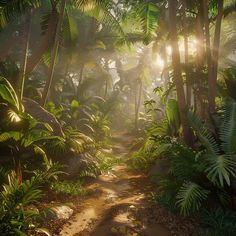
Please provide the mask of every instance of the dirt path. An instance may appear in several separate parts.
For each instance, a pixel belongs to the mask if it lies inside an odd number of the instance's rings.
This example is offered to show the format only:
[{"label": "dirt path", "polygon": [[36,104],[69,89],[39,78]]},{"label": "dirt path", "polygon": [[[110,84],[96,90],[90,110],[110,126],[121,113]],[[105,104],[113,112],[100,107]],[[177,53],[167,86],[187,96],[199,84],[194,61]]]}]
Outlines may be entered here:
[{"label": "dirt path", "polygon": [[[134,173],[128,170],[126,166],[124,164],[114,167],[112,171],[113,172],[106,175],[102,175],[96,180],[97,181],[88,187],[97,193],[81,203],[82,208],[80,212],[73,217],[64,227],[59,236],[103,236],[118,235],[133,236],[137,235],[144,236],[171,236],[170,232],[163,226],[158,224],[150,224],[145,218],[141,222],[136,219],[136,214],[150,205],[147,194],[150,193],[152,187],[146,177],[138,173]],[[116,137],[115,142],[116,144],[113,149],[118,157],[125,158],[129,141],[123,138]]]}]

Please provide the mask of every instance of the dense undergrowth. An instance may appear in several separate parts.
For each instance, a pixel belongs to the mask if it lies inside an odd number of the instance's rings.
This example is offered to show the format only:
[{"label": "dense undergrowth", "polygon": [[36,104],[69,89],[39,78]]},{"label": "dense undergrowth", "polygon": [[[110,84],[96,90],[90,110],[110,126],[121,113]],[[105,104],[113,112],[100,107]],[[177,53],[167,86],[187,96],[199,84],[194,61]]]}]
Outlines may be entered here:
[{"label": "dense undergrowth", "polygon": [[235,0],[184,1],[122,0],[117,1],[109,0],[44,0],[0,1],[0,202],[0,235],[28,235],[38,233],[49,235],[48,231],[43,228],[46,209],[38,207],[48,192],[65,197],[77,197],[87,194],[83,187],[87,180],[112,171],[113,166],[120,164],[122,160],[116,156],[116,134],[134,138],[133,143],[130,139],[124,145],[130,149],[130,157],[126,163],[132,168],[144,172],[156,183],[157,191],[150,194],[153,202],[166,208],[176,216],[195,220],[201,227],[195,230],[201,235],[219,235],[232,236],[236,235],[236,116],[235,22]]}]

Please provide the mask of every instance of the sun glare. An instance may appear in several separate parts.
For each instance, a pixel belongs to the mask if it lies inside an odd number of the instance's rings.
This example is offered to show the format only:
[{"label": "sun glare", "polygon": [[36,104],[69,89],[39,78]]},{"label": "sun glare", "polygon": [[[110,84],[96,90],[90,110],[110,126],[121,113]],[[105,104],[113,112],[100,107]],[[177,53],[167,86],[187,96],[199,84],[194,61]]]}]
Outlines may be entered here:
[{"label": "sun glare", "polygon": [[158,55],[156,58],[155,63],[160,69],[163,69],[165,64],[164,60]]}]

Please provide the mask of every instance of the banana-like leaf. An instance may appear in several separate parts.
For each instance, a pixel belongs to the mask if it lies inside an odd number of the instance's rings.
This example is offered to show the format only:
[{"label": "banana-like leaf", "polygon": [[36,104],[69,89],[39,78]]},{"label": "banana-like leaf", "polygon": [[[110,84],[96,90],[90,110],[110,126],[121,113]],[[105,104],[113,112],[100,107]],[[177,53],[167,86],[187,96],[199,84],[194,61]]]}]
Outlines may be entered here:
[{"label": "banana-like leaf", "polygon": [[10,139],[14,139],[15,141],[19,141],[21,138],[22,134],[20,132],[14,131],[8,131],[10,132],[5,132],[1,134],[0,135],[0,142],[4,142],[10,140]]},{"label": "banana-like leaf", "polygon": [[47,156],[44,150],[40,147],[36,145],[34,145],[34,150],[35,154],[41,155],[43,158],[45,164],[48,165],[49,165],[49,161]]},{"label": "banana-like leaf", "polygon": [[0,96],[7,102],[15,107],[18,111],[22,110],[22,106],[19,101],[15,91],[11,84],[10,84],[8,80],[2,77],[0,77]]}]

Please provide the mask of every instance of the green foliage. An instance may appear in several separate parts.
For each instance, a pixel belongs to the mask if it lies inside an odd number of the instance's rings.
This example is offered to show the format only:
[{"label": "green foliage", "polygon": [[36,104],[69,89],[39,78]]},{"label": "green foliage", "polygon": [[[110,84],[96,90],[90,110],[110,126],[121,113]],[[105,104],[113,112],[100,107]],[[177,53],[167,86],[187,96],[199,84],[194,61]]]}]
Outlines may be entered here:
[{"label": "green foliage", "polygon": [[100,141],[106,141],[106,140],[110,135],[109,121],[108,121],[107,117],[105,117],[102,115],[89,115],[89,119],[87,119],[87,122],[83,125],[86,127],[87,127],[95,140],[95,141],[99,142]]},{"label": "green foliage", "polygon": [[151,2],[142,2],[144,3],[140,3],[136,4],[131,11],[131,16],[135,17],[135,18],[140,25],[143,33],[143,40],[145,44],[149,44],[152,41],[156,34],[157,28],[157,15],[159,10],[156,4],[155,4]]},{"label": "green foliage", "polygon": [[111,171],[114,166],[118,165],[121,161],[120,159],[115,156],[114,155],[105,153],[98,151],[97,155],[96,156],[98,163],[98,167],[102,174],[103,173],[107,173]]},{"label": "green foliage", "polygon": [[55,139],[51,142],[47,144],[46,145],[47,149],[51,154],[58,155],[64,155],[67,153],[72,152],[77,153],[79,154],[84,152],[87,151],[95,146],[93,139],[86,135],[82,133],[77,131],[71,127],[67,127],[65,130],[65,138]]},{"label": "green foliage", "polygon": [[83,191],[82,182],[79,180],[75,182],[73,181],[59,181],[53,182],[50,186],[51,189],[55,192],[59,194],[63,194],[75,196],[80,196],[85,194],[85,193],[84,189]]},{"label": "green foliage", "polygon": [[136,152],[135,152],[129,160],[129,163],[132,168],[142,170],[147,170],[161,154],[168,150],[169,146],[168,144],[166,145],[165,145],[161,142],[162,141],[158,142],[151,137],[145,140],[144,143],[143,147],[142,147]]},{"label": "green foliage", "polygon": [[40,213],[37,208],[32,208],[32,205],[39,201],[42,196],[42,191],[41,189],[44,183],[50,180],[54,176],[60,173],[56,171],[57,168],[51,164],[51,167],[47,166],[46,170],[36,172],[30,179],[20,183],[14,172],[10,173],[7,178],[7,182],[3,184],[3,189],[0,194],[1,205],[0,208],[0,235],[27,235],[26,233],[30,228],[32,231],[32,224],[35,231],[37,228],[34,224]]},{"label": "green foliage", "polygon": [[194,131],[201,142],[201,143],[207,150],[210,154],[215,155],[219,154],[220,152],[219,146],[218,145],[215,139],[210,131],[207,126],[203,124],[199,117],[192,112],[193,111],[188,111],[187,116],[190,123]]},{"label": "green foliage", "polygon": [[19,111],[21,111],[23,108],[22,104],[19,101],[15,91],[12,86],[6,78],[0,77],[0,94],[1,98],[9,104],[16,108]]},{"label": "green foliage", "polygon": [[86,177],[97,178],[101,173],[101,172],[98,165],[97,164],[93,164],[89,166],[84,170],[79,173],[79,177],[84,178],[82,177]]},{"label": "green foliage", "polygon": [[236,121],[235,123],[236,117],[236,102],[232,101],[227,101],[223,109],[223,115],[221,123],[220,131],[219,132],[219,136],[222,142],[222,148],[225,153],[235,153],[236,151],[236,147],[235,149],[236,143],[235,137],[236,135]]},{"label": "green foliage", "polygon": [[34,8],[38,8],[40,6],[40,2],[42,1],[36,0],[11,0],[7,1],[3,0],[1,1],[0,2],[0,28],[5,27],[8,23],[11,20],[18,15],[23,13],[28,9]]},{"label": "green foliage", "polygon": [[210,156],[206,156],[207,160],[207,166],[205,170],[206,174],[207,172],[207,177],[214,183],[216,183],[223,187],[224,187],[224,183],[225,181],[229,187],[230,185],[230,178],[231,176],[235,178],[236,177],[236,173],[235,168],[236,168],[236,164],[235,160],[232,159],[232,156],[228,155],[222,155],[214,156],[208,155]]},{"label": "green foliage", "polygon": [[232,236],[236,234],[236,225],[235,221],[236,217],[236,213],[228,210],[223,210],[222,208],[218,208],[209,211],[207,210],[204,211],[201,218],[201,222],[202,226],[206,229],[206,231],[204,235],[219,236],[223,235],[228,236]]},{"label": "green foliage", "polygon": [[189,214],[199,210],[203,200],[204,200],[208,197],[209,193],[209,191],[202,188],[202,187],[195,183],[189,182],[187,182],[183,184],[183,185],[179,190],[177,196],[176,195],[177,202],[176,202],[180,209],[181,214],[185,215],[189,215]]},{"label": "green foliage", "polygon": [[[221,145],[218,144],[217,141],[206,126],[207,125],[203,125],[199,118],[193,113],[189,111],[188,114],[188,118],[197,136],[203,145],[206,149],[206,154],[202,156],[205,160],[205,172],[210,180],[214,183],[218,184],[223,187],[225,182],[230,186],[230,177],[236,177],[236,173],[235,169],[236,165],[234,158],[234,143],[235,121],[235,102],[227,103],[226,104],[223,117],[220,128],[219,135]],[[223,150],[225,154],[220,154]]]},{"label": "green foliage", "polygon": [[168,194],[169,195],[165,194],[151,193],[151,200],[154,204],[158,204],[162,206],[166,209],[167,209],[171,212],[175,214],[179,213],[178,212],[178,209],[175,203],[175,198],[172,196]]}]

